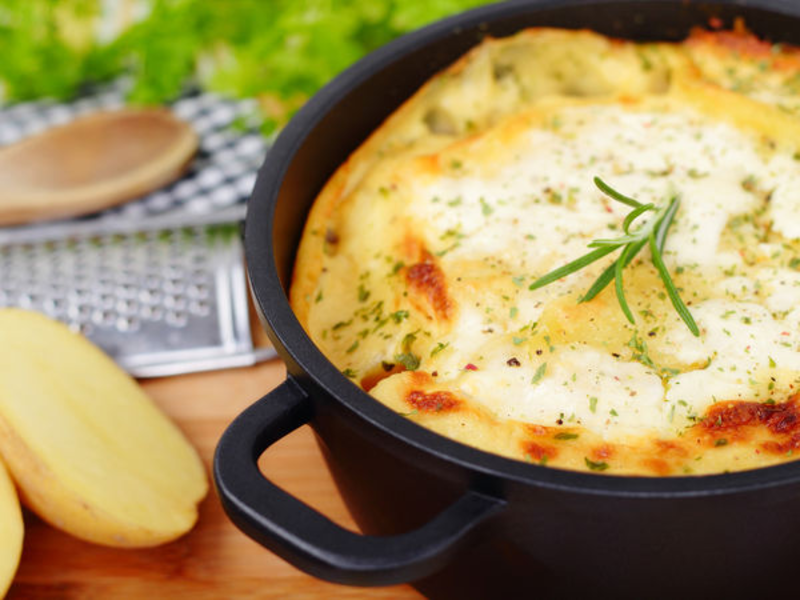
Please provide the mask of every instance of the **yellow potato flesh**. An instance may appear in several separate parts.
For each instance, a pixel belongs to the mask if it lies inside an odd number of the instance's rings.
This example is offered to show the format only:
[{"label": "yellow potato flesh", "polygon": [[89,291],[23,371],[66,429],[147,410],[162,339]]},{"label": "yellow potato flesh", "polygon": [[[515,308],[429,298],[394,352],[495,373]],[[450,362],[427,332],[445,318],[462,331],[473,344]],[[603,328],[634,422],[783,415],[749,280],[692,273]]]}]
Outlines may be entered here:
[{"label": "yellow potato flesh", "polygon": [[12,581],[20,559],[23,537],[23,521],[19,503],[14,486],[4,466],[0,462],[0,598],[4,597]]},{"label": "yellow potato flesh", "polygon": [[197,505],[207,493],[208,485],[203,463],[178,428],[157,408],[136,383],[95,346],[66,327],[39,314],[13,309],[0,310],[0,453],[17,483],[24,503],[49,523],[87,541],[113,546],[140,547],[156,545],[174,539],[189,530],[197,520]]}]

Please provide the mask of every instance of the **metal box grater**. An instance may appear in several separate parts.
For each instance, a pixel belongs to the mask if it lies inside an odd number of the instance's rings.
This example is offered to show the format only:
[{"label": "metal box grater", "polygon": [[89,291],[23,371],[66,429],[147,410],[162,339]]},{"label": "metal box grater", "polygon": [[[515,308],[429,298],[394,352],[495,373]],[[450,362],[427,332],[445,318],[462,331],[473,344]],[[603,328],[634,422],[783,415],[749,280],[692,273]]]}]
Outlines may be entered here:
[{"label": "metal box grater", "polygon": [[248,302],[239,221],[221,220],[220,214],[171,222],[162,218],[159,223],[142,224],[133,232],[106,227],[100,234],[90,228],[82,235],[73,227],[70,237],[58,237],[51,232],[0,243],[0,306],[13,306],[40,311],[80,331],[109,354],[122,367],[136,377],[155,377],[202,370],[248,365],[275,356],[272,348],[254,349],[251,337]]}]

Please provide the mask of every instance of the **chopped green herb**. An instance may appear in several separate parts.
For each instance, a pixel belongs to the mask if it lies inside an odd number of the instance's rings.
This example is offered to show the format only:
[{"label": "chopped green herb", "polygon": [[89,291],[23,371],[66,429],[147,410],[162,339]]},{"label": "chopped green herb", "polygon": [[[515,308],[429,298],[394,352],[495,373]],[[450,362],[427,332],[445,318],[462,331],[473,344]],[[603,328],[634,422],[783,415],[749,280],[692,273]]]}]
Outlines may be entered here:
[{"label": "chopped green herb", "polygon": [[416,332],[412,332],[405,335],[402,341],[402,353],[396,354],[394,358],[396,362],[403,364],[407,370],[413,371],[419,368],[421,361],[420,357],[416,354],[412,352],[411,348],[413,344],[417,339]]},{"label": "chopped green herb", "polygon": [[593,396],[589,398],[589,407],[591,412],[594,413],[596,412],[597,402],[598,402],[598,398],[594,396]]},{"label": "chopped green herb", "polygon": [[588,468],[593,471],[604,471],[609,468],[609,464],[606,462],[596,462],[591,460],[587,457],[585,457],[585,463]]},{"label": "chopped green herb", "polygon": [[565,440],[563,441],[578,439],[580,434],[571,433],[567,432],[562,432],[555,435],[553,439],[560,440]]},{"label": "chopped green herb", "polygon": [[439,342],[433,349],[430,354],[431,357],[433,357],[449,346],[449,342],[445,343]]},{"label": "chopped green herb", "polygon": [[404,351],[410,351],[411,347],[416,340],[417,339],[416,332],[412,332],[405,335],[401,343]]},{"label": "chopped green herb", "polygon": [[399,310],[390,314],[390,316],[394,322],[398,324],[409,317],[409,310]]},{"label": "chopped green herb", "polygon": [[397,414],[404,417],[409,417],[415,415],[419,412],[418,409],[414,409],[408,412],[398,412]]},{"label": "chopped green herb", "polygon": [[728,440],[724,438],[720,438],[715,440],[714,445],[715,447],[719,447],[724,446],[728,444]]},{"label": "chopped green herb", "polygon": [[532,384],[537,384],[541,380],[545,373],[547,368],[547,363],[545,362],[540,365],[537,369],[531,381]]},{"label": "chopped green herb", "polygon": [[689,169],[688,174],[691,178],[696,179],[704,178],[708,176],[710,174],[707,172],[701,172],[694,168],[690,168],[692,169]]},{"label": "chopped green herb", "polygon": [[406,369],[410,371],[414,371],[418,369],[421,361],[420,357],[410,352],[405,353],[396,354],[394,358],[399,363],[403,365]]},{"label": "chopped green herb", "polygon": [[461,205],[462,203],[462,198],[459,196],[447,202],[447,205],[451,207],[456,207]]}]

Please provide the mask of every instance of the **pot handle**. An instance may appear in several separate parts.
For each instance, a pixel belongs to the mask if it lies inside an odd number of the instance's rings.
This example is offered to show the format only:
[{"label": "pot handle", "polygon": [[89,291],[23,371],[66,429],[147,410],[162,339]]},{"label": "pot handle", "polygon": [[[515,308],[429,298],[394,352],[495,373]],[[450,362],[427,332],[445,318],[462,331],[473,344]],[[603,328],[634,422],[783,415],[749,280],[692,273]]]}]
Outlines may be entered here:
[{"label": "pot handle", "polygon": [[246,534],[293,565],[316,577],[337,583],[366,586],[403,583],[421,578],[442,568],[460,548],[469,542],[482,524],[505,507],[505,501],[473,491],[467,492],[430,521],[414,531],[392,536],[365,536],[346,530],[287,493],[264,477],[257,465],[258,458],[270,445],[311,420],[311,400],[292,377],[242,412],[225,431],[216,449],[213,468],[216,487],[224,509],[233,522]]}]

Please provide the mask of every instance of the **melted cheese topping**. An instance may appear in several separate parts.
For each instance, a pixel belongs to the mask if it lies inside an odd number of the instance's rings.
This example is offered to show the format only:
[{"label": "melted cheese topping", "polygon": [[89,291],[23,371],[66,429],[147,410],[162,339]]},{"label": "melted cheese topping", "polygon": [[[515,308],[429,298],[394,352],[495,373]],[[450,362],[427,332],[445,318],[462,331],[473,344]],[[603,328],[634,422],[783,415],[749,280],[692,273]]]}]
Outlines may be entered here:
[{"label": "melted cheese topping", "polygon": [[[605,40],[593,34],[540,30],[483,45],[409,101],[333,178],[314,207],[301,248],[292,293],[292,304],[314,340],[345,373],[381,401],[436,431],[483,449],[564,468],[640,474],[702,473],[755,467],[789,459],[800,438],[792,417],[800,383],[800,216],[800,122],[766,97],[785,81],[772,72],[758,94],[742,95],[713,80],[715,69],[697,72],[697,65],[713,64],[718,47],[695,40],[685,46],[614,44],[602,47],[600,65],[585,65],[601,82],[578,93],[527,84],[521,66],[548,60],[555,81],[570,81],[542,51],[574,57],[569,50]],[[595,175],[641,202],[661,206],[677,195],[682,201],[664,248],[664,261],[702,332],[693,337],[672,307],[645,248],[624,272],[624,288],[637,323],[631,325],[620,311],[612,285],[589,303],[576,302],[616,256],[612,255],[541,289],[528,290],[536,278],[586,253],[591,240],[617,237],[630,208],[609,199],[592,183]],[[504,80],[506,69],[517,70],[516,88]],[[467,83],[482,90],[463,103]],[[662,67],[645,66],[642,52]]]}]

